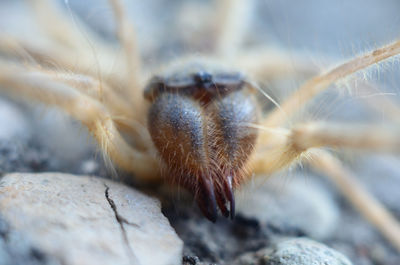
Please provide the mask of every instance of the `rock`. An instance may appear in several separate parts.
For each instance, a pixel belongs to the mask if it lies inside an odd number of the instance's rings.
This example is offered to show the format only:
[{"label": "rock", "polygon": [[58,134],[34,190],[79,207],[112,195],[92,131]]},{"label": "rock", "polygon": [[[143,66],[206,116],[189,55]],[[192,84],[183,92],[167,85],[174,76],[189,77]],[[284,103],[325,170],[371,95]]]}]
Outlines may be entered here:
[{"label": "rock", "polygon": [[0,98],[0,172],[2,173],[16,171],[21,172],[42,170],[44,166],[48,166],[48,158],[47,153],[36,146],[32,146],[33,131],[31,127],[32,123],[26,115],[26,111],[17,104],[6,98]]},{"label": "rock", "polygon": [[68,165],[71,167],[79,163],[89,155],[87,154],[92,154],[96,148],[96,143],[88,131],[86,127],[63,112],[56,108],[53,108],[43,105],[38,104],[32,108],[32,117],[34,121],[35,140],[42,146],[48,150],[52,155],[63,161],[63,164]]},{"label": "rock", "polygon": [[268,265],[345,265],[350,265],[352,264],[344,255],[322,244],[306,238],[295,238],[282,241],[268,248],[263,249],[255,253],[243,255],[232,264],[237,265],[261,264]]},{"label": "rock", "polygon": [[16,106],[8,100],[0,98],[0,141],[8,141],[13,140],[17,138],[20,140],[24,139],[27,140],[31,136],[31,132],[28,121],[23,112]]},{"label": "rock", "polygon": [[29,239],[38,251],[53,257],[61,263],[67,265],[114,264],[182,264],[182,242],[170,226],[168,220],[161,214],[159,201],[121,184],[98,178],[54,173],[40,174],[21,174],[17,173],[4,176],[0,181],[0,211],[8,223],[17,231]]},{"label": "rock", "polygon": [[0,264],[3,265],[59,265],[60,263],[56,260],[50,257],[38,249],[21,233],[17,231],[13,230],[0,214]]},{"label": "rock", "polygon": [[355,171],[358,172],[357,176],[360,176],[360,180],[364,183],[370,192],[385,205],[398,216],[400,217],[400,194],[397,189],[400,185],[400,159],[394,156],[385,154],[369,154],[371,155],[362,156],[355,164]]},{"label": "rock", "polygon": [[54,159],[47,151],[29,141],[25,144],[23,140],[17,138],[7,141],[0,141],[0,173],[2,174],[10,172],[24,172],[41,171],[45,170],[50,171],[58,166],[57,159]]},{"label": "rock", "polygon": [[325,187],[309,177],[301,175],[297,175],[289,180],[285,177],[277,177],[266,180],[256,179],[242,190],[238,195],[238,203],[237,212],[248,218],[254,218],[262,223],[272,225],[285,233],[285,230],[297,231],[313,238],[320,239],[326,238],[334,231],[339,219],[339,210],[330,193]]}]

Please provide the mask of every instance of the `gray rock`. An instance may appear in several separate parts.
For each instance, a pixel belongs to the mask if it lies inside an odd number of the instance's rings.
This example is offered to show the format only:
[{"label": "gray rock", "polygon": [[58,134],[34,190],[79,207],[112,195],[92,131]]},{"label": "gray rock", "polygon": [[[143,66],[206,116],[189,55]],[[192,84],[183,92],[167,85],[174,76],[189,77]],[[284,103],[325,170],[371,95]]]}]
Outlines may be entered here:
[{"label": "gray rock", "polygon": [[32,108],[33,120],[34,118],[35,140],[41,145],[51,152],[54,156],[63,161],[64,165],[73,165],[78,163],[87,156],[88,153],[92,153],[95,148],[95,142],[85,126],[58,109],[38,104]]},{"label": "gray rock", "polygon": [[263,223],[271,224],[280,228],[292,229],[301,231],[312,238],[321,239],[328,237],[334,230],[339,220],[339,210],[330,193],[325,187],[308,176],[298,175],[288,180],[287,176],[282,176],[269,179],[256,179],[242,190],[238,195],[238,203],[237,212],[249,218],[254,218]]},{"label": "gray rock", "polygon": [[8,100],[0,98],[0,141],[7,141],[12,140],[17,138],[21,141],[23,139],[27,140],[31,135],[31,130],[27,119],[22,111],[16,106]]},{"label": "gray rock", "polygon": [[0,211],[12,228],[22,234],[41,252],[54,258],[62,264],[71,265],[78,264],[82,265],[97,264],[180,264],[182,256],[182,243],[165,217],[161,214],[159,201],[149,197],[129,187],[107,180],[97,178],[54,173],[40,174],[16,174],[4,175],[0,182]]},{"label": "gray rock", "polygon": [[0,215],[0,265],[56,265],[60,264],[57,260],[47,255],[34,246],[23,234],[11,228],[9,223]]},{"label": "gray rock", "polygon": [[354,166],[358,176],[360,176],[360,179],[375,196],[385,205],[399,216],[400,216],[400,193],[398,192],[400,185],[400,159],[394,156],[382,154],[372,154],[361,157]]},{"label": "gray rock", "polygon": [[269,248],[266,248],[252,254],[247,254],[237,259],[234,263],[236,265],[248,265],[252,264],[257,265],[257,264],[270,265],[345,265],[350,265],[352,264],[344,255],[322,244],[306,238],[295,238],[281,241]]}]

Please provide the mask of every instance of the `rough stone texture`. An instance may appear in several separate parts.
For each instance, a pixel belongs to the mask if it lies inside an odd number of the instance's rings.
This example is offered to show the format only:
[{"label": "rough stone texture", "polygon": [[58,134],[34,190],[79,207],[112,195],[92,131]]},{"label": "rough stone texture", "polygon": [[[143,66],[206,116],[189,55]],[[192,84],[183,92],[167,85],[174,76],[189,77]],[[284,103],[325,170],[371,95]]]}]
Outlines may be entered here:
[{"label": "rough stone texture", "polygon": [[263,249],[253,254],[243,256],[233,263],[236,265],[247,265],[251,264],[258,265],[256,264],[269,265],[343,265],[351,265],[352,263],[344,256],[338,252],[322,244],[306,238],[293,238],[295,239],[284,240],[265,249]]},{"label": "rough stone texture", "polygon": [[230,264],[229,262],[236,257],[244,253],[256,251],[267,246],[270,242],[270,238],[275,233],[266,226],[261,226],[257,220],[244,218],[237,216],[233,221],[223,218],[219,218],[215,224],[205,220],[199,211],[193,210],[193,206],[184,207],[179,202],[170,208],[164,206],[163,213],[168,217],[179,236],[184,239],[185,244],[183,253],[186,256],[187,264],[210,264]]},{"label": "rough stone texture", "polygon": [[0,264],[3,265],[56,265],[61,264],[53,257],[47,255],[36,247],[30,240],[28,240],[24,234],[11,228],[7,221],[0,215]]},{"label": "rough stone texture", "polygon": [[39,250],[57,259],[60,263],[68,265],[111,264],[179,264],[181,260],[182,243],[170,226],[168,220],[160,213],[160,203],[155,199],[149,197],[135,190],[111,181],[95,178],[54,173],[42,174],[16,174],[4,175],[0,182],[0,211],[5,219],[15,230],[24,235]]},{"label": "rough stone texture", "polygon": [[326,238],[331,235],[338,223],[339,215],[339,210],[337,206],[334,202],[334,199],[326,188],[318,183],[312,178],[297,173],[288,180],[288,176],[271,178],[267,182],[260,177],[242,189],[237,200],[238,203],[237,212],[249,218],[259,219],[260,223],[273,225],[277,227],[289,227],[295,230],[301,231],[305,234],[313,238],[321,239]]}]

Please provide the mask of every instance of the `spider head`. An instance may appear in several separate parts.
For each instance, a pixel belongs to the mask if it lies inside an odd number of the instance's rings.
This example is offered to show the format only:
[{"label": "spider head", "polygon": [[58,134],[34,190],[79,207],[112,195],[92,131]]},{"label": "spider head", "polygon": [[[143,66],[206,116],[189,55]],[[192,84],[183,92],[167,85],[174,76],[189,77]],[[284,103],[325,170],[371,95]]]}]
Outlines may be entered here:
[{"label": "spider head", "polygon": [[224,216],[233,218],[235,211],[234,191],[249,174],[246,170],[249,158],[253,151],[258,133],[250,125],[258,122],[258,106],[252,90],[246,83],[243,75],[237,71],[215,70],[211,71],[201,65],[192,65],[172,74],[153,77],[145,91],[145,98],[152,102],[148,116],[148,128],[153,141],[167,169],[168,174],[166,178],[172,183],[180,185],[190,191],[194,196],[200,209],[207,218],[212,221],[216,220],[218,207]]}]

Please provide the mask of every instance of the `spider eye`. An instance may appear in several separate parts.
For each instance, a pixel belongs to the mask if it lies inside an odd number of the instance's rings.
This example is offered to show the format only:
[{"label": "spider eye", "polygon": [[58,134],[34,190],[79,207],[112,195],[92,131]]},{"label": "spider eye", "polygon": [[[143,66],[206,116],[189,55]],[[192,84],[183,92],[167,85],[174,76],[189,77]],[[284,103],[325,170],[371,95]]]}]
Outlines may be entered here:
[{"label": "spider eye", "polygon": [[203,71],[202,71],[195,73],[193,76],[193,78],[198,86],[205,88],[209,88],[213,83],[213,77],[210,73]]}]

